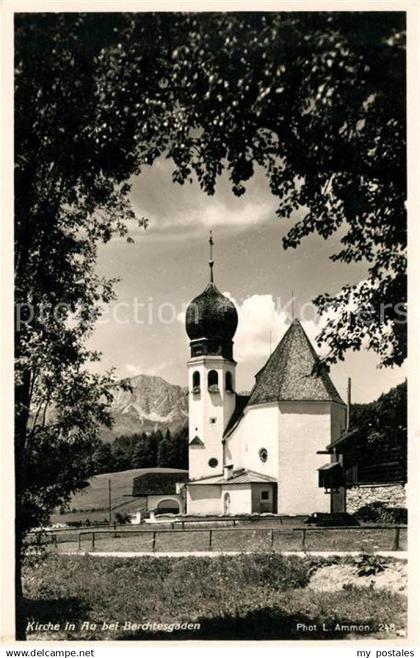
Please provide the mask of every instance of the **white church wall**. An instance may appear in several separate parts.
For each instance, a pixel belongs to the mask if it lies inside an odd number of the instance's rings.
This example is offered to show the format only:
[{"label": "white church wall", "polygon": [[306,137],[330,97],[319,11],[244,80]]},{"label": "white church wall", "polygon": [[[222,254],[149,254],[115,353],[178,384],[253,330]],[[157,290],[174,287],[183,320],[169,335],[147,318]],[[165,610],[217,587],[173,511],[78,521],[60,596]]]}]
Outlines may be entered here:
[{"label": "white church wall", "polygon": [[243,467],[242,450],[242,442],[241,438],[242,434],[242,419],[241,423],[240,428],[237,428],[230,436],[226,438],[225,445],[225,462],[227,465],[232,464],[236,470],[237,469]]},{"label": "white church wall", "polygon": [[229,509],[226,512],[233,515],[238,514],[251,513],[252,507],[251,484],[230,484],[227,483],[222,485],[222,506],[223,504],[225,494],[228,493],[230,497]]},{"label": "white church wall", "polygon": [[[278,474],[278,447],[279,425],[279,410],[276,402],[265,405],[253,406],[247,409],[239,425],[226,442],[226,459],[228,463],[233,463],[235,469],[242,467],[270,476],[277,478]],[[258,453],[264,448],[267,452],[267,461],[263,462]]]},{"label": "white church wall", "polygon": [[[206,445],[200,446],[190,446],[189,453],[189,475],[190,479],[198,479],[201,477],[216,475],[221,472],[223,459],[222,452],[222,447],[212,443],[207,439]],[[209,465],[210,459],[217,459],[217,464],[213,469]]]},{"label": "white church wall", "polygon": [[330,512],[330,496],[325,494],[323,489],[318,487],[318,468],[330,460],[328,455],[318,455],[317,451],[324,450],[330,439],[331,431],[331,418],[330,403],[303,401],[297,402],[279,402],[280,422],[278,496],[278,514],[309,514],[315,512]]},{"label": "white church wall", "polygon": [[187,491],[186,495],[187,509],[187,514],[210,515],[217,515],[222,514],[221,489],[219,485],[195,485],[186,487]]}]

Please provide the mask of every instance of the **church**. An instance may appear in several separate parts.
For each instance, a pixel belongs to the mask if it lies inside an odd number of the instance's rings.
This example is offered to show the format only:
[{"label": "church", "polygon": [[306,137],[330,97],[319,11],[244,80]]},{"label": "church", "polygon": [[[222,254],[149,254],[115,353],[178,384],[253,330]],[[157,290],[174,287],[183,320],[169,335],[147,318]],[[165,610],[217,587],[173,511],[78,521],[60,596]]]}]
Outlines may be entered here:
[{"label": "church", "polygon": [[189,479],[185,486],[186,496],[186,510],[188,514],[215,515],[266,513],[297,515],[331,511],[331,498],[319,484],[319,470],[328,469],[331,465],[326,463],[325,446],[336,441],[346,429],[347,408],[325,370],[314,371],[318,357],[300,322],[294,319],[277,346],[255,377],[255,383],[250,395],[237,395],[236,390],[236,362],[234,358],[234,338],[238,323],[238,313],[232,301],[222,294],[214,284],[212,249],[213,242],[210,236],[210,280],[204,291],[189,304],[186,311],[186,330],[190,343],[190,358],[188,362],[189,428]]}]

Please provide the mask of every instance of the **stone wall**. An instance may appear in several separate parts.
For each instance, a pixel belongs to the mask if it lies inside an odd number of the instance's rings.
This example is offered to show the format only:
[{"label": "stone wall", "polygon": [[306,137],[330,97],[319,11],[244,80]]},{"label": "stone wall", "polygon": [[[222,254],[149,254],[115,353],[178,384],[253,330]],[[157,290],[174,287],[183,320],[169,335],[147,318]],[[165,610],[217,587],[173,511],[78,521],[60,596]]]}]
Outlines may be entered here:
[{"label": "stone wall", "polygon": [[398,507],[406,508],[406,498],[405,485],[401,484],[393,484],[390,485],[355,486],[347,490],[347,501],[346,508],[349,513],[353,513],[364,506],[374,502],[381,502],[386,503],[387,507],[395,508]]}]

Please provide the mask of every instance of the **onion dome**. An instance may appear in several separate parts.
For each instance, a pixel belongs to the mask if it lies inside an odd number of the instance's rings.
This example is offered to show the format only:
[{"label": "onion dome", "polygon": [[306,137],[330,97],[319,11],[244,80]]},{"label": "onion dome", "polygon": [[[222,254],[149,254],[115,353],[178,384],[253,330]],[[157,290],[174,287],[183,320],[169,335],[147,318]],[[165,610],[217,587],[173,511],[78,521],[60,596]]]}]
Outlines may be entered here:
[{"label": "onion dome", "polygon": [[220,292],[213,281],[213,266],[212,251],[213,241],[210,233],[210,281],[205,290],[188,305],[186,312],[186,330],[191,342],[191,355],[196,356],[207,354],[220,355],[232,359],[232,342],[238,323],[238,316],[234,303]]},{"label": "onion dome", "polygon": [[222,294],[218,289],[214,283],[210,282],[202,293],[193,300],[188,306],[186,312],[186,330],[188,335],[191,340],[202,338],[222,338],[232,340],[238,325],[238,317],[236,309],[232,301]]}]

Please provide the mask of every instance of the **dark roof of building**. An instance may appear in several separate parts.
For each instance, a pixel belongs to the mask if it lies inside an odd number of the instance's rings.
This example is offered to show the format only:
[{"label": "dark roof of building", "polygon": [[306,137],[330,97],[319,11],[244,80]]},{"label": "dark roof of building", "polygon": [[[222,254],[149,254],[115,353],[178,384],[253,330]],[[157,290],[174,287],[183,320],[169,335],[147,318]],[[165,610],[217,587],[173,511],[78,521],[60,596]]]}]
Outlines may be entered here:
[{"label": "dark roof of building", "polygon": [[242,395],[236,394],[236,405],[233,413],[227,424],[227,425],[224,431],[224,436],[227,436],[236,426],[242,417],[243,416],[243,412],[248,402],[250,395]]},{"label": "dark roof of building", "polygon": [[276,482],[276,479],[270,476],[258,473],[254,471],[242,468],[233,472],[232,476],[226,480],[223,474],[218,474],[214,476],[206,477],[188,481],[188,485],[195,484],[199,485],[212,484],[224,484],[227,482],[230,484],[238,484]]},{"label": "dark roof of building", "polygon": [[342,434],[339,438],[327,445],[326,450],[333,451],[334,448],[340,448],[347,444],[352,439],[354,440],[360,436],[361,432],[359,428],[353,427]]},{"label": "dark roof of building", "polygon": [[298,320],[294,320],[263,368],[256,374],[256,382],[247,405],[249,406],[276,401],[332,401],[344,404],[339,394],[325,369],[319,366],[319,358],[314,349],[301,324]]},{"label": "dark roof of building", "polygon": [[341,462],[332,462],[325,464],[316,470],[321,471],[330,471],[336,468],[342,468],[342,465],[339,463]]},{"label": "dark roof of building", "polygon": [[176,484],[188,481],[188,471],[184,469],[173,469],[165,471],[164,469],[150,469],[150,471],[133,478],[133,496],[157,495],[166,494],[176,494]]},{"label": "dark roof of building", "polygon": [[202,440],[196,435],[190,442],[189,445],[195,445],[204,446],[204,444]]}]

